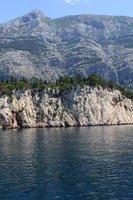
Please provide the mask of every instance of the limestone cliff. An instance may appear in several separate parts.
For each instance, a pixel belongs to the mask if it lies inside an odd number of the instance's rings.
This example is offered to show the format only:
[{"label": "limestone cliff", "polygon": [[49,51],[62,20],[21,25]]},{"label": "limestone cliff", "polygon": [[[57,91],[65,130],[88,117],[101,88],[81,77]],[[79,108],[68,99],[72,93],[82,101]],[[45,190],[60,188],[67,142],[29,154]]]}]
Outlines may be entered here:
[{"label": "limestone cliff", "polygon": [[101,125],[129,124],[133,124],[133,102],[129,99],[123,96],[118,90],[104,89],[101,87],[92,87],[88,86],[80,87],[70,89],[61,92],[57,89],[46,89],[41,91],[37,90],[28,90],[22,91],[20,90],[14,91],[12,98],[6,96],[0,97],[0,126],[4,128],[14,128],[47,127],[65,127],[78,126]]}]

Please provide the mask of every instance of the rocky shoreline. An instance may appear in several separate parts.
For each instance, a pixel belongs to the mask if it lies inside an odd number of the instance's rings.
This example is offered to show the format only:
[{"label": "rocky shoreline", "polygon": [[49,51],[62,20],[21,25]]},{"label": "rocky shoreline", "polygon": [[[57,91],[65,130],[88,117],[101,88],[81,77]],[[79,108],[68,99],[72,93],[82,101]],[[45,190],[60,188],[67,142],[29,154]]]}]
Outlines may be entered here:
[{"label": "rocky shoreline", "polygon": [[77,88],[67,89],[61,92],[59,89],[30,90],[18,90],[14,91],[12,97],[9,97],[5,95],[0,98],[0,125],[3,129],[18,128],[33,128],[56,127],[63,127],[86,126],[93,126],[116,125],[122,125],[133,124],[133,102],[129,99],[122,95],[119,90],[103,89],[101,86],[95,87],[86,86],[82,87],[78,86]]}]

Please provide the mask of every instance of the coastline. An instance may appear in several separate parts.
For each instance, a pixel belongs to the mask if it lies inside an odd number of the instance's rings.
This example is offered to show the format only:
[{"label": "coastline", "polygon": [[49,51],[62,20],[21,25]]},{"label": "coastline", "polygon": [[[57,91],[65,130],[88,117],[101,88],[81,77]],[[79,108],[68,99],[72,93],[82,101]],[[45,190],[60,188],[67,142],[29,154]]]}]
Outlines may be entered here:
[{"label": "coastline", "polygon": [[52,127],[53,126],[49,127],[48,126],[46,127],[25,127],[21,128],[19,127],[13,128],[9,128],[3,129],[3,127],[0,127],[0,130],[4,131],[9,130],[19,130],[34,129],[54,129],[55,128],[56,129],[61,128],[62,129],[77,128],[81,128],[92,127],[90,128],[95,127],[115,127],[124,126],[122,127],[129,126],[133,126],[133,123],[128,123],[124,124],[112,124],[98,125],[90,125],[86,126],[88,125],[78,126],[70,126],[60,127],[62,126],[58,127],[60,126],[56,127],[58,126]]},{"label": "coastline", "polygon": [[122,95],[120,91],[108,89],[104,89],[100,86],[96,87],[86,86],[82,87],[78,86],[80,87],[64,90],[61,94],[59,90],[54,89],[36,90],[37,91],[27,90],[24,91],[20,90],[14,91],[11,102],[8,96],[4,96],[0,98],[0,125],[4,129],[27,128],[39,128],[72,127],[100,126],[124,125],[128,125],[133,124],[133,104],[132,100]]}]

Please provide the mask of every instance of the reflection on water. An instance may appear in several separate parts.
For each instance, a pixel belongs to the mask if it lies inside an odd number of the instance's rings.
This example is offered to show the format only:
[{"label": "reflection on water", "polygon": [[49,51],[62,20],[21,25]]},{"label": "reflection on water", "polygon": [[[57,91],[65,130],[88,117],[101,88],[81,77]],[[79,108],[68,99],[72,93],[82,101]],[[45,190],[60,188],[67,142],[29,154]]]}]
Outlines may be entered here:
[{"label": "reflection on water", "polygon": [[97,127],[75,128],[38,129],[13,130],[1,131],[0,134],[0,200],[31,200],[51,200],[56,199],[67,200],[83,200],[87,199],[92,200],[133,200],[133,126],[114,126],[110,127]]}]

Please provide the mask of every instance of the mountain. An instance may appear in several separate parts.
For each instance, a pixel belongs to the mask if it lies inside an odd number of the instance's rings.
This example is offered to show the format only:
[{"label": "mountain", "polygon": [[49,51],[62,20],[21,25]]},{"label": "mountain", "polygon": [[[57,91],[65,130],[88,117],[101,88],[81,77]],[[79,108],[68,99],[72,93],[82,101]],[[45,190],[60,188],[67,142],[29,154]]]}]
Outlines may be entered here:
[{"label": "mountain", "polygon": [[69,75],[74,76],[79,73],[85,76],[91,73],[95,73],[106,79],[111,79],[118,83],[125,85],[127,87],[133,87],[133,18],[121,16],[111,16],[85,15],[67,16],[53,20],[46,16],[40,10],[33,10],[31,13],[4,24],[0,24],[0,79],[6,79],[14,76],[18,78],[24,77],[28,79],[56,80],[60,76]]}]

